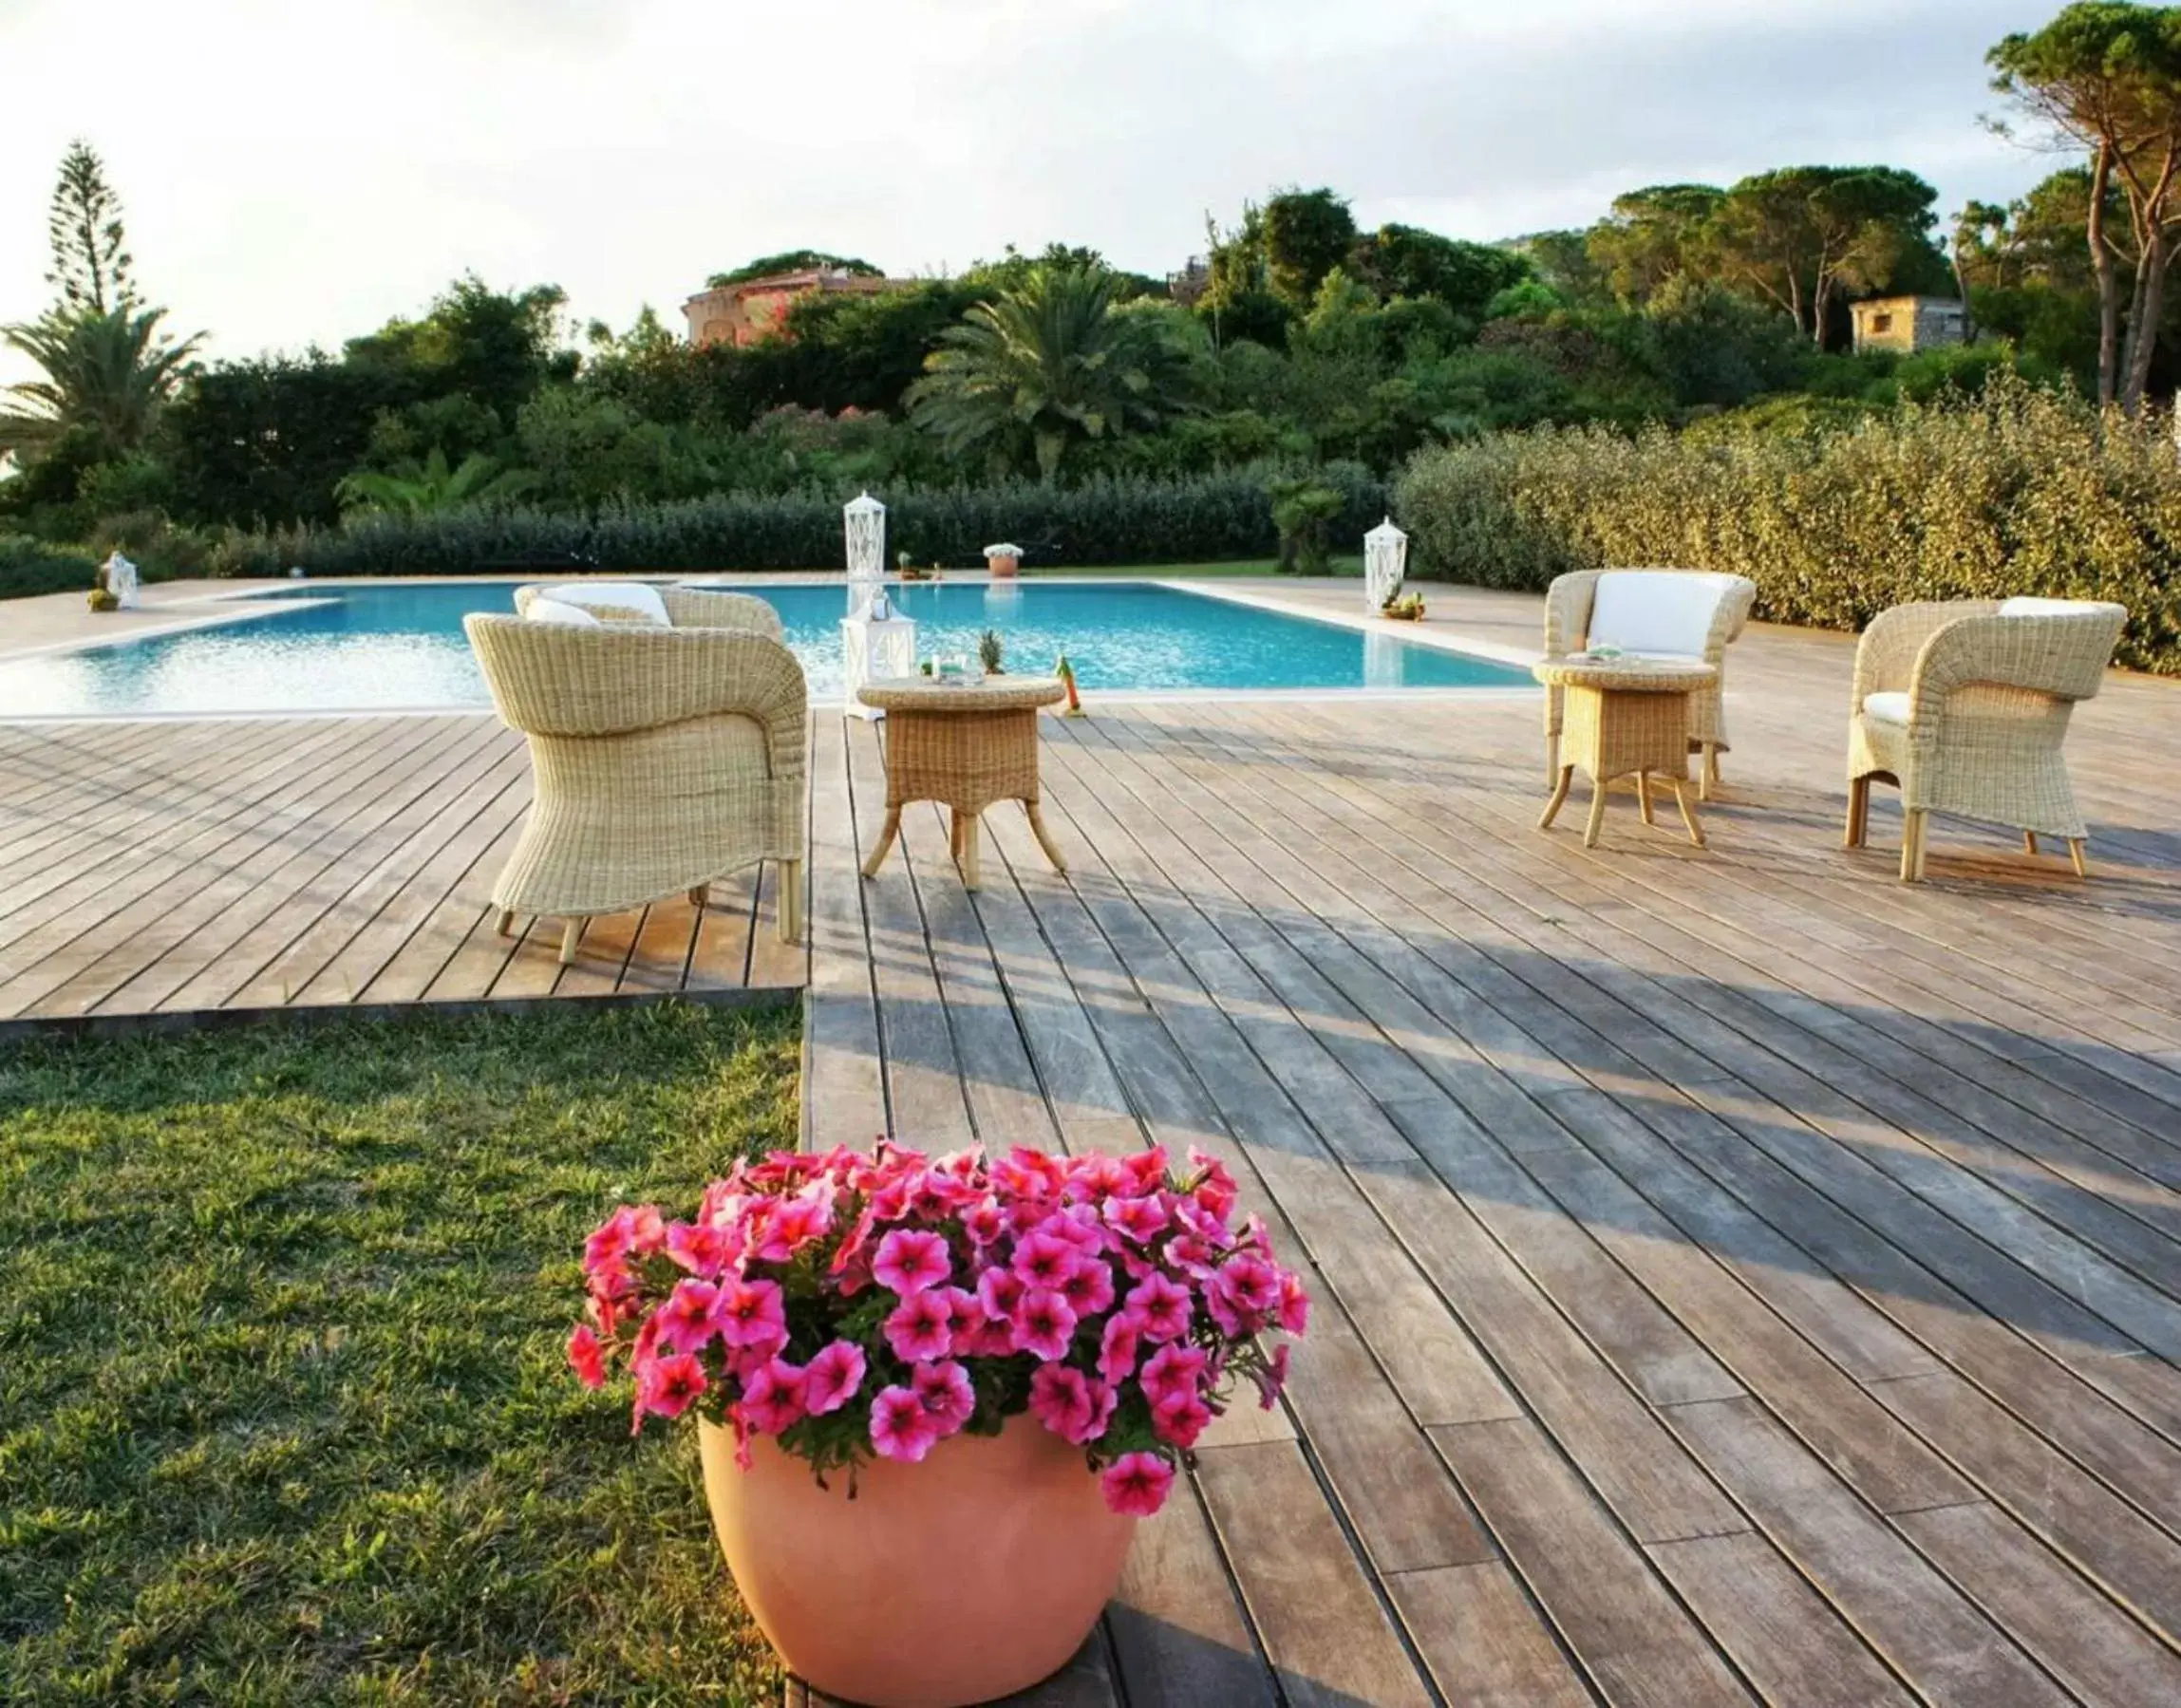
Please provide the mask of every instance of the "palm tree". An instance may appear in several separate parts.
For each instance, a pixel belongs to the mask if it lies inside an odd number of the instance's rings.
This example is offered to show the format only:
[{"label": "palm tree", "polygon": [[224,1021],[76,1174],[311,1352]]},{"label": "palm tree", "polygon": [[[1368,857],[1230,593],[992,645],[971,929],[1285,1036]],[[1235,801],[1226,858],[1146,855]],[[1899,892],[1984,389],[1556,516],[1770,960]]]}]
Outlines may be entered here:
[{"label": "palm tree", "polygon": [[905,394],[913,420],[938,436],[949,454],[981,448],[996,458],[1013,459],[1026,438],[1042,479],[1053,479],[1070,444],[1150,425],[1185,404],[1181,395],[1186,356],[1154,323],[1114,304],[1115,275],[1103,269],[1040,266],[1020,285],[970,309],[926,361],[926,374]]},{"label": "palm tree", "polygon": [[0,453],[12,451],[30,460],[66,435],[80,429],[94,435],[104,459],[120,458],[145,444],[160,410],[179,387],[203,335],[176,342],[159,333],[165,310],[124,303],[107,311],[56,310],[36,322],[0,328],[0,340],[35,362],[47,377],[8,387],[11,406],[0,408]]},{"label": "palm tree", "polygon": [[345,509],[414,516],[504,501],[519,496],[536,483],[537,476],[526,470],[501,470],[493,459],[480,453],[469,456],[458,466],[450,467],[445,452],[436,446],[422,464],[411,462],[393,473],[359,469],[343,479],[335,488],[335,496]]}]

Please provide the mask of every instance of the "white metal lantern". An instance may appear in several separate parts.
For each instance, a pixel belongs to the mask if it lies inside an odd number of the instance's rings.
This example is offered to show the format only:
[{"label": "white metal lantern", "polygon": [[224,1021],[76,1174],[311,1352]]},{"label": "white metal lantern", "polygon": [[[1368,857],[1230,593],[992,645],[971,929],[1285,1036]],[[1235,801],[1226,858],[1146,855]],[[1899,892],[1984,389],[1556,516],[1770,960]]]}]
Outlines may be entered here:
[{"label": "white metal lantern", "polygon": [[1404,577],[1408,535],[1392,522],[1389,516],[1364,536],[1364,572],[1367,611],[1375,615],[1399,593]]},{"label": "white metal lantern", "polygon": [[844,506],[844,528],[849,616],[862,617],[884,581],[885,506],[865,492]]},{"label": "white metal lantern", "polygon": [[860,704],[856,690],[866,684],[912,676],[916,667],[916,623],[898,614],[885,617],[850,616],[840,622],[844,653],[844,708],[850,713],[870,720],[884,717],[882,710]]}]

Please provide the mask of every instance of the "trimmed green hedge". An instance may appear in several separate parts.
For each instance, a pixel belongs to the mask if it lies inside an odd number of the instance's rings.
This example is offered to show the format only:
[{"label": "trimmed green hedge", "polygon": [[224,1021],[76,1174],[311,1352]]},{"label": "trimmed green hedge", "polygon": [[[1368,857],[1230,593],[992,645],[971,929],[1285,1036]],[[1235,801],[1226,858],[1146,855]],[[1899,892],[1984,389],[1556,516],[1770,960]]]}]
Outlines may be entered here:
[{"label": "trimmed green hedge", "polygon": [[[604,570],[768,571],[837,567],[842,558],[841,499],[826,493],[780,496],[726,495],[682,502],[611,506],[587,515],[517,508],[410,517],[361,516],[338,529],[289,531],[236,538],[219,550],[224,573],[276,575],[298,564],[314,575],[464,574],[514,561],[586,557]],[[876,494],[888,503],[887,558],[906,549],[917,562],[972,562],[987,544],[1009,539],[1028,547],[1031,564],[1116,564],[1236,560],[1270,556],[1279,542],[1262,474],[1237,473],[1174,481],[1102,479],[1067,489],[1029,482]],[[1333,464],[1318,474],[1347,499],[1340,528],[1352,538],[1376,522],[1388,502],[1383,487],[1359,466]]]},{"label": "trimmed green hedge", "polygon": [[1412,564],[1417,574],[1488,586],[1540,590],[1563,571],[1613,564],[1672,566],[1739,572],[1758,584],[1759,614],[1774,620],[1856,630],[1882,610],[1908,601],[2029,593],[2115,600],[2131,611],[2118,661],[2136,668],[2181,675],[2181,464],[2168,417],[2134,422],[2002,376],[1981,398],[1908,405],[1837,431],[1808,435],[1643,433],[1631,439],[1602,428],[1539,429],[1420,453],[1395,483],[1396,514],[1412,534]]},{"label": "trimmed green hedge", "polygon": [[97,562],[82,552],[47,544],[27,535],[0,534],[0,598],[11,598],[75,590],[87,591],[92,585]]}]

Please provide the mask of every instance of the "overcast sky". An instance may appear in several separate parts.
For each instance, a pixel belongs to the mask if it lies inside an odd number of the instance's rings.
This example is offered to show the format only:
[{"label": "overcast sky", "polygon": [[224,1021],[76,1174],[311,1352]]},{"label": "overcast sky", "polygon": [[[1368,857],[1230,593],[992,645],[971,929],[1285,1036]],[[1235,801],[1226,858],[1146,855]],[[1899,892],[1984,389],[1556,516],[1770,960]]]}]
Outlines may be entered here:
[{"label": "overcast sky", "polygon": [[1478,240],[1592,220],[1621,189],[1814,161],[1897,163],[1936,184],[1943,208],[2018,194],[2052,164],[1989,134],[1984,52],[2002,33],[2042,23],[2055,0],[0,0],[0,321],[31,317],[47,301],[45,214],[58,160],[71,137],[91,141],[122,196],[141,289],[225,357],[340,341],[422,307],[465,269],[501,287],[558,282],[576,316],[625,324],[647,300],[670,316],[707,273],[770,251],[806,245],[861,255],[895,272],[931,272],[1054,239],[1095,245],[1119,265],[1162,273],[1203,246],[1203,221],[1283,183],[1336,186],[1366,227],[1396,219]]}]

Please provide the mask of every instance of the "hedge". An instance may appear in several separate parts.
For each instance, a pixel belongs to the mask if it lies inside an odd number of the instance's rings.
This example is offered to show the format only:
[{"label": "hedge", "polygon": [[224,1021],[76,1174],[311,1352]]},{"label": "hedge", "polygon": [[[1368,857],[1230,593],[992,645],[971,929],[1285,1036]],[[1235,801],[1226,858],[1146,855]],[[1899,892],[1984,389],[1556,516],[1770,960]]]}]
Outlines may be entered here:
[{"label": "hedge", "polygon": [[[587,559],[605,570],[688,572],[802,570],[841,564],[843,495],[802,493],[782,496],[725,495],[687,501],[609,506],[589,514],[518,508],[411,516],[360,516],[337,529],[287,531],[233,538],[217,550],[222,573],[277,575],[297,565],[314,575],[465,574],[517,563]],[[888,505],[888,556],[906,549],[917,562],[975,562],[986,545],[1005,540],[1025,545],[1031,564],[1119,564],[1235,560],[1273,555],[1278,544],[1263,473],[1234,473],[1171,481],[1110,479],[1066,488],[1028,482],[876,493]],[[1346,498],[1341,528],[1352,538],[1375,523],[1389,501],[1382,485],[1359,466],[1332,464],[1318,473]]]},{"label": "hedge", "polygon": [[2130,422],[2074,397],[2001,377],[1979,398],[1907,405],[1838,431],[1809,435],[1642,433],[1631,439],[1602,428],[1543,428],[1420,453],[1397,479],[1395,513],[1411,533],[1415,573],[1486,586],[1540,590],[1563,571],[1608,565],[1665,565],[1739,572],[1757,582],[1759,614],[1773,620],[1855,630],[1886,608],[1908,601],[2026,593],[2115,600],[2131,611],[2118,660],[2132,667],[2181,675],[2181,464],[2168,417]]},{"label": "hedge", "polygon": [[0,598],[11,598],[75,590],[87,591],[93,584],[97,562],[85,553],[47,544],[27,535],[0,534]]}]

